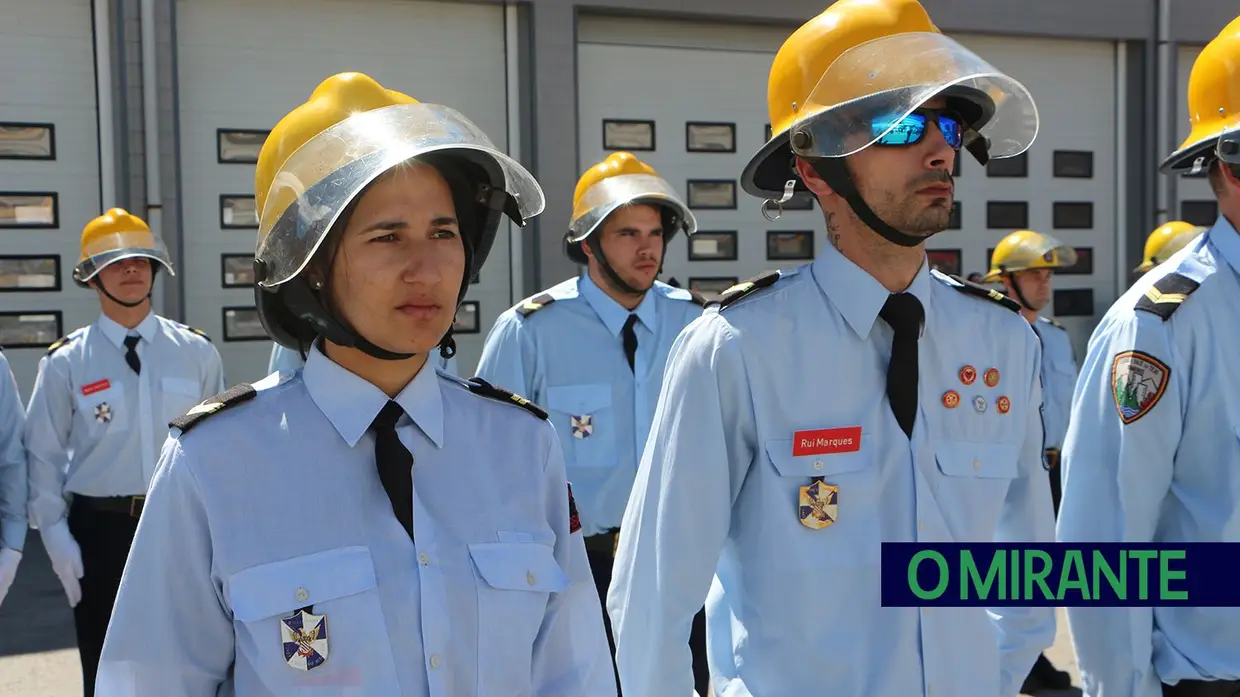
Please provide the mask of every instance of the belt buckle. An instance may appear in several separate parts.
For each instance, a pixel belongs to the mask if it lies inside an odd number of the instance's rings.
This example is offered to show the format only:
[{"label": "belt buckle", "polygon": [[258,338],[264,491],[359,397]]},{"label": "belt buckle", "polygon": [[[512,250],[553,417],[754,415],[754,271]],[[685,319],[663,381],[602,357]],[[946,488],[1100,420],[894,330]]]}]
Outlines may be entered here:
[{"label": "belt buckle", "polygon": [[129,515],[134,518],[140,518],[141,513],[144,505],[145,495],[131,496]]},{"label": "belt buckle", "polygon": [[1060,450],[1055,448],[1047,448],[1045,451],[1047,461],[1048,469],[1055,469],[1060,463]]}]

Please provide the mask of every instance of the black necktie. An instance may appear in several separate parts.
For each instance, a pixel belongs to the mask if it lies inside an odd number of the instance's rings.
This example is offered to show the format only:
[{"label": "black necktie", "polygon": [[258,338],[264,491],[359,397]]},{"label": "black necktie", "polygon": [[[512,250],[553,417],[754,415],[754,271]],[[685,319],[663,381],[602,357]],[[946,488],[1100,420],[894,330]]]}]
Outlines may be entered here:
[{"label": "black necktie", "polygon": [[635,356],[637,348],[637,338],[634,327],[638,320],[637,314],[630,314],[622,330],[622,335],[623,345],[627,360],[631,370],[635,370]]},{"label": "black necktie", "polygon": [[910,439],[916,418],[918,399],[918,341],[924,314],[923,306],[913,294],[899,293],[890,295],[879,314],[894,331],[891,356],[887,374],[887,393],[893,414],[904,432]]},{"label": "black necktie", "polygon": [[412,539],[413,536],[413,494],[412,471],[413,459],[412,455],[399,439],[394,426],[404,412],[396,402],[389,400],[371,424],[376,436],[375,454],[378,473],[382,484],[391,502],[394,513]]},{"label": "black necktie", "polygon": [[125,359],[127,363],[135,373],[140,375],[141,369],[141,365],[139,357],[136,351],[136,347],[140,340],[140,336],[126,336],[124,342],[126,349]]}]

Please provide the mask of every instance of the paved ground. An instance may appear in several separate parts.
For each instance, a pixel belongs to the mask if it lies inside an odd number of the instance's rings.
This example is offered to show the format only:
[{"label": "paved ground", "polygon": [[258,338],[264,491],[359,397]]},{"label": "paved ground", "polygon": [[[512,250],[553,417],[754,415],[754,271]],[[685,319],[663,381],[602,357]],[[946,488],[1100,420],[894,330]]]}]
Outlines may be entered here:
[{"label": "paved ground", "polygon": [[[0,610],[0,695],[7,697],[76,697],[82,694],[81,676],[75,645],[72,615],[36,533],[32,531],[28,538],[26,549],[14,586]],[[1059,617],[1059,634],[1055,645],[1047,655],[1057,667],[1070,671],[1077,685],[1079,680],[1069,641],[1066,622],[1061,610]],[[1054,694],[1043,693],[1038,697],[1080,697],[1079,689]]]}]

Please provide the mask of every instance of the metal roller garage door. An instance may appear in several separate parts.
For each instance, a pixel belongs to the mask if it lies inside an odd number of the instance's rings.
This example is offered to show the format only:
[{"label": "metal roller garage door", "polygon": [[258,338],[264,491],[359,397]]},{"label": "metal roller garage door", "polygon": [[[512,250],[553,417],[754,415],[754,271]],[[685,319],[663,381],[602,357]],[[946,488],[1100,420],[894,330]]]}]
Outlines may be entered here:
[{"label": "metal roller garage door", "polygon": [[[766,90],[770,61],[790,30],[584,16],[578,26],[579,166],[585,169],[614,149],[628,149],[646,160],[690,198],[701,231],[692,246],[680,239],[668,250],[664,278],[708,292],[768,269],[795,266],[812,257],[823,240],[821,213],[807,201],[772,223],[761,215],[760,202],[739,190],[738,176],[748,158],[764,142],[767,127]],[[1079,267],[1058,277],[1053,313],[1069,328],[1081,352],[1096,321],[1116,296],[1115,240],[1116,232],[1116,48],[1113,43],[1001,37],[959,36],[960,41],[1024,83],[1038,100],[1042,126],[1036,143],[1025,156],[984,169],[970,158],[963,159],[957,184],[958,226],[933,238],[933,259],[951,272],[985,271],[989,250],[1007,233],[1024,226],[1050,233],[1082,251]]]},{"label": "metal roller garage door", "polygon": [[[504,8],[497,6],[453,3],[359,0],[270,0],[260,3],[237,0],[180,0],[177,5],[180,129],[187,322],[210,333],[221,353],[230,383],[259,379],[265,372],[271,346],[253,310],[251,262],[257,235],[253,202],[254,160],[266,132],[290,109],[303,102],[321,80],[337,72],[359,71],[420,100],[453,106],[479,125],[501,149],[507,147],[507,118]],[[458,334],[458,370],[472,375],[484,334],[496,315],[511,304],[510,243],[503,227],[488,262],[468,294],[469,306],[458,315],[461,331],[474,324],[478,334]]]},{"label": "metal roller garage door", "polygon": [[78,257],[80,233],[86,222],[101,213],[95,70],[91,4],[86,0],[0,0],[0,64],[7,67],[0,72],[0,233],[5,241],[0,246],[0,342],[17,378],[24,399],[29,395],[44,347],[67,332],[94,320],[100,311],[94,292],[77,288],[70,275]]}]

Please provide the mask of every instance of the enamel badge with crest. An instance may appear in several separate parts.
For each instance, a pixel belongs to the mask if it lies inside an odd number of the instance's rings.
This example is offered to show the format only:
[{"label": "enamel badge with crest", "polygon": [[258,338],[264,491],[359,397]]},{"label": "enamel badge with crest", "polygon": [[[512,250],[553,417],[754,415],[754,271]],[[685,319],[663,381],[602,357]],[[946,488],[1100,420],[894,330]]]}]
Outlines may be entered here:
[{"label": "enamel badge with crest", "polygon": [[113,413],[108,402],[102,402],[94,407],[94,415],[97,421],[101,423],[109,423],[112,419]]},{"label": "enamel badge with crest", "polygon": [[310,671],[320,666],[327,660],[329,652],[326,616],[319,616],[311,614],[305,610],[301,610],[290,617],[281,619],[280,625],[284,656],[289,666],[297,670]]},{"label": "enamel badge with crest", "polygon": [[817,479],[812,483],[800,488],[798,510],[800,522],[807,527],[813,529],[821,529],[832,525],[838,518],[838,486],[825,484],[821,479]]},{"label": "enamel badge with crest", "polygon": [[572,434],[575,438],[582,439],[588,438],[592,434],[593,430],[592,415],[570,416]]}]

